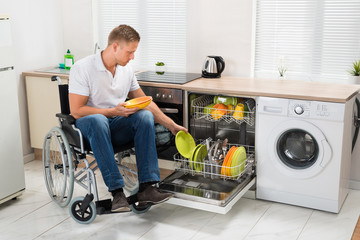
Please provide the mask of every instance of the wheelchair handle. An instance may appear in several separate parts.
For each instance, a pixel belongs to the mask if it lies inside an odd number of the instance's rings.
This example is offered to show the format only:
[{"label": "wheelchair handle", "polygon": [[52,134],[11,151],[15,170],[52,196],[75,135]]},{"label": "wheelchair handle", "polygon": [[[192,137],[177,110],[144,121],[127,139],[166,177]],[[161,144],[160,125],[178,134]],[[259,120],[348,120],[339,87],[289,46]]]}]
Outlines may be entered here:
[{"label": "wheelchair handle", "polygon": [[60,85],[62,84],[61,81],[60,77],[56,76],[52,76],[51,79],[51,81],[57,81],[59,86]]}]

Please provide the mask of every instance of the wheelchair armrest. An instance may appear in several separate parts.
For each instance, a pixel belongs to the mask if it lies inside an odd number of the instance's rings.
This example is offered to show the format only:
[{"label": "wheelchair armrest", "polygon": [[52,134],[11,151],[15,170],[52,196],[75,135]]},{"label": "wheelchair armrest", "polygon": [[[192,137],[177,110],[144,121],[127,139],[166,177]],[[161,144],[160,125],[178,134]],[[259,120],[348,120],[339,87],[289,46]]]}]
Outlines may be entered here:
[{"label": "wheelchair armrest", "polygon": [[73,116],[65,114],[59,113],[58,114],[57,112],[56,117],[60,118],[64,120],[69,124],[71,124],[69,125],[75,124],[76,120]]}]

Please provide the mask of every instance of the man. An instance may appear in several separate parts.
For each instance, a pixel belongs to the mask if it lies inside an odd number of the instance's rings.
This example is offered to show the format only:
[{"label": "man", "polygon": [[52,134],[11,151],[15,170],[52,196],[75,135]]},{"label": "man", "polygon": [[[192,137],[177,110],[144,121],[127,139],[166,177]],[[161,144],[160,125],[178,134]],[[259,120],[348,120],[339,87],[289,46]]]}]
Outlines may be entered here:
[{"label": "man", "polygon": [[69,98],[72,117],[77,118],[76,125],[90,144],[94,155],[108,189],[113,194],[112,211],[121,212],[130,211],[129,205],[123,192],[124,182],[114,158],[113,145],[118,146],[134,141],[138,171],[139,189],[138,195],[139,203],[151,203],[155,204],[163,202],[171,198],[173,194],[161,192],[151,185],[160,181],[160,177],[156,149],[155,139],[154,120],[169,129],[174,134],[181,130],[188,131],[183,127],[178,125],[168,117],[152,102],[145,108],[141,110],[137,108],[129,109],[124,107],[126,97],[131,99],[146,95],[142,91],[132,70],[127,64],[133,58],[141,37],[131,26],[121,25],[112,30],[108,38],[108,46],[101,53],[89,56],[75,63],[70,72],[69,87]]}]

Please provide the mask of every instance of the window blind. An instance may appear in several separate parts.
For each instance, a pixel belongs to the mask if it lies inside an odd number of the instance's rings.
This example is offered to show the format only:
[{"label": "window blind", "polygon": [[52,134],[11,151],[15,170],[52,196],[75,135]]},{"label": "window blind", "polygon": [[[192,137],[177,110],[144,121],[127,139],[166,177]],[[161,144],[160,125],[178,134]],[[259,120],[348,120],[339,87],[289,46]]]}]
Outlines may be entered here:
[{"label": "window blind", "polygon": [[154,70],[156,62],[160,61],[165,63],[166,71],[174,71],[185,72],[186,68],[186,0],[97,0],[96,8],[98,22],[99,42],[100,47],[103,49],[107,46],[107,41],[108,35],[113,28],[121,24],[126,24],[131,26],[138,31],[141,37],[140,43],[137,51],[135,54],[135,60],[129,62],[135,70]]},{"label": "window blind", "polygon": [[279,76],[278,67],[282,64],[287,70],[284,76],[289,79],[315,81],[339,82],[348,80],[349,73],[347,71],[351,69],[353,61],[360,59],[360,1],[354,0],[257,0],[256,13],[256,24],[255,57],[254,72],[256,77],[267,78],[275,78]]}]

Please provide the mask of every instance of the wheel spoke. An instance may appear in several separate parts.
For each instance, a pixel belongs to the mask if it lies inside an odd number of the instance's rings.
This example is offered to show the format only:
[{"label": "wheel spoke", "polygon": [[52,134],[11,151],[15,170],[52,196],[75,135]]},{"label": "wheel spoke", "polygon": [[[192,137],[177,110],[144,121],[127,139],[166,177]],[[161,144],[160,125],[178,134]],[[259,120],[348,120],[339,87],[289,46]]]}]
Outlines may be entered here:
[{"label": "wheel spoke", "polygon": [[70,150],[69,151],[70,147],[64,134],[60,128],[54,127],[49,133],[45,141],[44,146],[44,150],[43,163],[45,178],[46,185],[50,196],[56,203],[63,207],[67,205],[71,199],[72,195],[74,180],[72,168],[72,154]]}]

